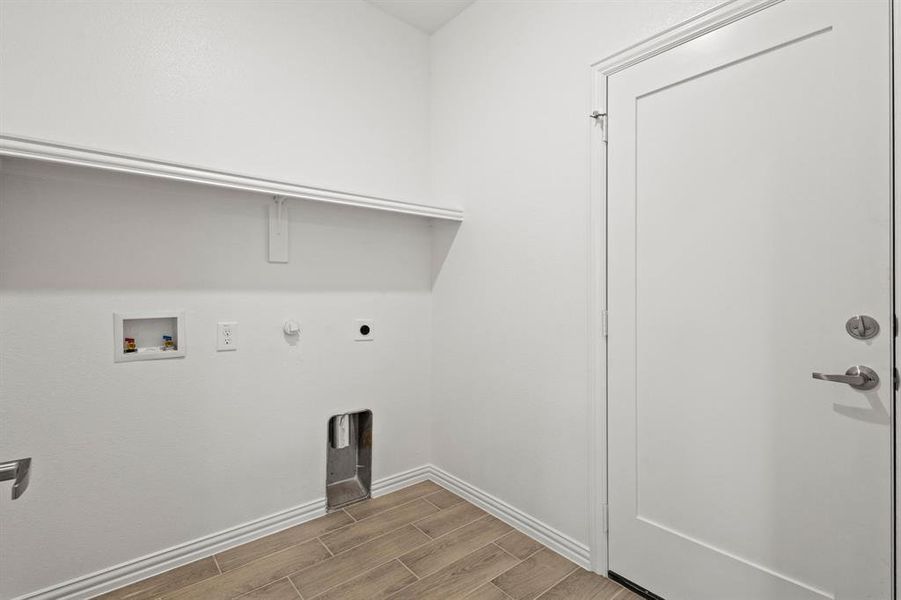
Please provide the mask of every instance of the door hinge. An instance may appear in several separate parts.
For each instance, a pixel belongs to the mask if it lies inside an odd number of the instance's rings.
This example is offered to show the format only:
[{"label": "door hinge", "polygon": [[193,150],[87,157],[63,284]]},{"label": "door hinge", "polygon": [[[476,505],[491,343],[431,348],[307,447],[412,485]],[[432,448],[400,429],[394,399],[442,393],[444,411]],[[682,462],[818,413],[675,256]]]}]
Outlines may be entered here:
[{"label": "door hinge", "polygon": [[608,140],[608,117],[607,113],[603,113],[599,111],[595,110],[589,115],[593,120],[600,125],[601,129],[602,141],[606,143]]},{"label": "door hinge", "polygon": [[604,338],[608,337],[608,312],[606,309],[601,312],[602,330],[602,334]]},{"label": "door hinge", "polygon": [[893,315],[893,337],[898,337],[899,322],[898,319],[897,315]]},{"label": "door hinge", "polygon": [[899,372],[897,368],[893,368],[893,380],[894,390],[897,391],[900,389],[899,386],[901,386],[901,377],[899,377]]},{"label": "door hinge", "polygon": [[602,529],[605,534],[609,532],[609,504],[602,504]]}]

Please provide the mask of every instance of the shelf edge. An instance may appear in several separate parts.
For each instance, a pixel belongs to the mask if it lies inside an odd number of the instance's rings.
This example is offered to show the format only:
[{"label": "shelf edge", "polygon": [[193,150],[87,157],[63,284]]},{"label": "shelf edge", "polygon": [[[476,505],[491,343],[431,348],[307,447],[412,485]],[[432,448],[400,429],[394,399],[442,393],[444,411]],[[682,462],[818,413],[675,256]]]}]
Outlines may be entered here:
[{"label": "shelf edge", "polygon": [[122,154],[83,148],[0,133],[0,155],[73,165],[180,181],[287,197],[398,213],[459,222],[463,220],[463,212],[459,209],[418,204],[321,188],[190,166]]}]

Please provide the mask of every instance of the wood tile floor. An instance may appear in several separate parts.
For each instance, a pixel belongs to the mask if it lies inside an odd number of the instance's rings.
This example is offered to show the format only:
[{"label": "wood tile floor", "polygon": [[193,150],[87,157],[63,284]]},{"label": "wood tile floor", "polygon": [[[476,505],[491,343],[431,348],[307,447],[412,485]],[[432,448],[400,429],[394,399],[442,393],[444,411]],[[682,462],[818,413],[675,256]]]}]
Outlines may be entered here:
[{"label": "wood tile floor", "polygon": [[349,507],[100,596],[103,600],[314,600],[641,600],[638,596],[607,579],[584,570],[459,497],[428,481]]}]

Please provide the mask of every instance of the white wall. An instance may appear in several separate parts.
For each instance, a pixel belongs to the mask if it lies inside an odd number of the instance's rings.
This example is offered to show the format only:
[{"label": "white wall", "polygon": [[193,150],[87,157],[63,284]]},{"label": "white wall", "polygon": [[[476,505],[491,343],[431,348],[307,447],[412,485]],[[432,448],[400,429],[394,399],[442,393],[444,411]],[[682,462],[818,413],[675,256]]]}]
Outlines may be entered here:
[{"label": "white wall", "polygon": [[[329,415],[363,406],[374,410],[376,479],[428,462],[431,234],[427,220],[292,201],[290,264],[266,263],[266,197],[6,159],[0,178],[0,444],[3,457],[33,456],[34,472],[30,492],[16,503],[4,502],[0,570],[0,598],[11,598],[323,497],[325,425]],[[361,0],[286,2],[37,2],[10,0],[0,4],[0,132],[311,185],[421,202],[427,186],[428,134],[428,41],[425,35]],[[121,364],[112,363],[112,312],[186,309],[188,354],[185,359]],[[221,320],[239,321],[239,351],[215,353],[215,323]],[[376,318],[378,338],[372,345],[351,342],[353,319]],[[292,345],[280,332],[287,317],[299,318],[304,326],[300,344]]]},{"label": "white wall", "polygon": [[[291,263],[267,263],[267,199],[252,194],[6,159],[0,177],[0,359],[0,445],[4,457],[33,456],[34,472],[29,492],[14,503],[3,497],[0,555],[0,599],[12,597],[241,524],[324,496],[326,423],[330,415],[362,407],[374,410],[374,479],[391,475],[429,462],[430,228],[425,219],[297,201],[290,203]],[[113,311],[186,310],[188,355],[183,359],[113,364]],[[216,322],[239,322],[239,350],[216,353]],[[354,318],[375,318],[378,338],[372,343],[352,342]],[[289,316],[302,321],[301,341],[295,345],[280,330]]]},{"label": "white wall", "polygon": [[591,82],[588,65],[716,4],[710,1],[658,2],[500,2],[480,1],[431,38],[432,185],[435,200],[460,203],[467,215],[433,289],[433,461],[440,467],[489,492],[582,543],[589,544],[589,414],[587,349],[589,128]]},{"label": "white wall", "polygon": [[0,132],[311,185],[411,201],[423,201],[427,180],[427,36],[361,0],[283,2],[231,1],[140,2],[136,1],[43,2],[3,0],[0,9]]}]

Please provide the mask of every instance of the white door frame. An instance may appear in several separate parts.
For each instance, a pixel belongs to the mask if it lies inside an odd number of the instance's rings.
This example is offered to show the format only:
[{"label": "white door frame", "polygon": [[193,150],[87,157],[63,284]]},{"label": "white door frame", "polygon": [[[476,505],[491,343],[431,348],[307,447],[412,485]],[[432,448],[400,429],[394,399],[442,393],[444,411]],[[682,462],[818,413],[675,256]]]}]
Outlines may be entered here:
[{"label": "white door frame", "polygon": [[[607,146],[605,141],[607,124],[606,118],[595,118],[591,126],[590,161],[588,326],[589,330],[589,421],[592,433],[589,438],[589,493],[591,566],[595,572],[606,574],[608,566],[607,523],[607,410],[606,277]],[[731,0],[591,65],[592,93],[591,110],[606,116],[607,106],[607,78],[615,73],[785,0]],[[891,27],[893,56],[893,124],[894,132],[892,185],[894,202],[894,223],[901,223],[901,186],[895,185],[895,173],[901,172],[901,119],[894,118],[894,114],[901,114],[901,0],[891,0]],[[901,576],[898,557],[901,553],[901,531],[895,510],[894,568],[893,573],[896,598],[901,598]],[[893,238],[895,279],[894,310],[898,314],[901,295],[901,249]],[[901,449],[897,443],[893,477],[895,493],[898,497],[901,478]],[[894,439],[901,439],[901,419],[896,419],[894,410]]]}]

